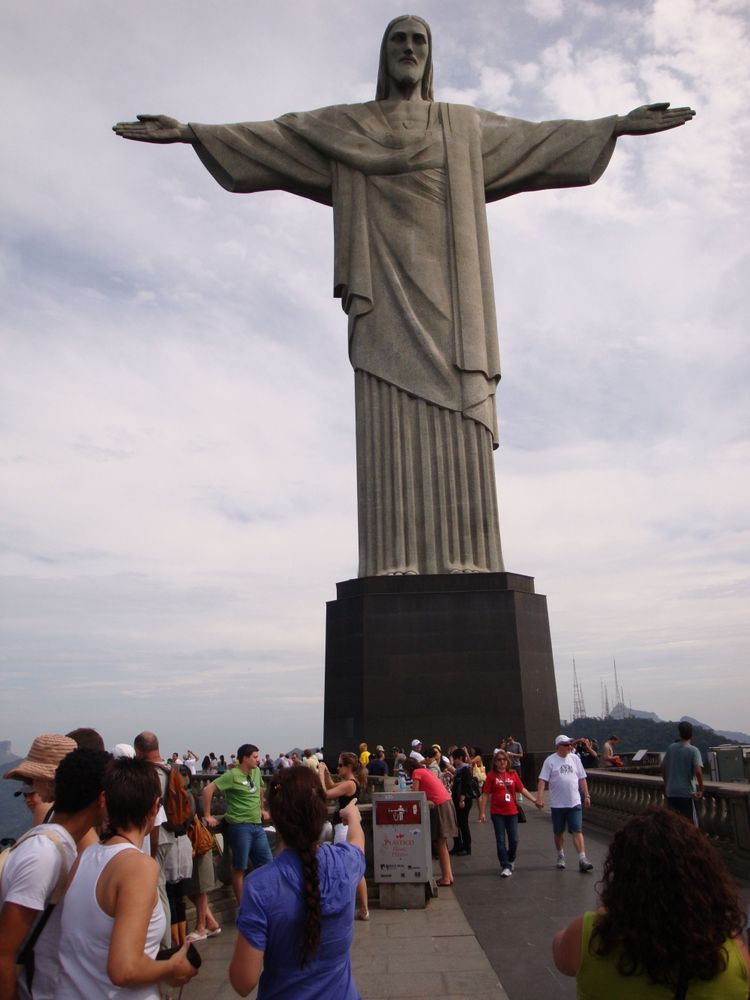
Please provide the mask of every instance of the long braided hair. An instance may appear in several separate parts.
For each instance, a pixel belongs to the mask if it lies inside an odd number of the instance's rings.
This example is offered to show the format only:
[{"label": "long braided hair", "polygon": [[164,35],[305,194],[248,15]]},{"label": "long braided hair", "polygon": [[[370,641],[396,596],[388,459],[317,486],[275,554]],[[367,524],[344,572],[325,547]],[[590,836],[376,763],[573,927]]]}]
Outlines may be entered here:
[{"label": "long braided hair", "polygon": [[286,846],[297,851],[302,865],[304,898],[306,907],[304,932],[299,965],[304,966],[317,950],[320,940],[320,891],[318,867],[316,854],[319,838],[327,816],[327,803],[317,774],[307,767],[292,767],[275,773],[269,785],[268,800],[272,820]]}]

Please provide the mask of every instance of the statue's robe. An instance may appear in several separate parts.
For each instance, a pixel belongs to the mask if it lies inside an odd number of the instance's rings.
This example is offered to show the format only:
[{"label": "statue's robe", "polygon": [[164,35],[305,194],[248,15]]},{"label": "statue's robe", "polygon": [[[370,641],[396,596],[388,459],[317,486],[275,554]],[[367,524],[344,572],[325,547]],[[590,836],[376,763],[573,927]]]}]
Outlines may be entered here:
[{"label": "statue's robe", "polygon": [[277,121],[214,126],[191,123],[197,154],[216,180],[230,192],[285,190],[333,207],[335,242],[334,290],[349,318],[349,355],[355,370],[360,577],[392,573],[436,573],[503,570],[492,449],[498,445],[494,396],[500,369],[485,203],[524,191],[587,185],[602,175],[614,148],[616,116],[594,121],[525,122],[462,105],[430,103],[427,129],[392,129],[380,103],[372,102],[282,116]]}]

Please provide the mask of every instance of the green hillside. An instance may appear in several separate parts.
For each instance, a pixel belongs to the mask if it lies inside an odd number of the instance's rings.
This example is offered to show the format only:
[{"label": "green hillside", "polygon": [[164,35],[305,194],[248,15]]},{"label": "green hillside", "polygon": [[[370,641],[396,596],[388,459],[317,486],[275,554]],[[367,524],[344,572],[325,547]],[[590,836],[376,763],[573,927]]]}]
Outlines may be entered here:
[{"label": "green hillside", "polygon": [[[653,751],[665,751],[671,743],[678,739],[677,722],[669,721],[657,721],[635,718],[621,719],[617,720],[611,719],[584,718],[568,723],[564,731],[567,735],[577,738],[585,736],[596,739],[600,748],[610,735],[615,734],[620,737],[616,752],[629,753],[642,749]],[[693,744],[700,750],[705,762],[708,748],[732,742],[712,730],[694,727]]]}]

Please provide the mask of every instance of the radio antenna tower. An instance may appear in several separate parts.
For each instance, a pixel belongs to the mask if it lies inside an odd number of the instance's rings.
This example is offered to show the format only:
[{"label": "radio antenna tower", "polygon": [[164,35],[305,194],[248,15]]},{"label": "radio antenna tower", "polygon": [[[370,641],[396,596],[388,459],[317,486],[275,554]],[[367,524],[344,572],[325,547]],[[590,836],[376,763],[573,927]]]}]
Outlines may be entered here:
[{"label": "radio antenna tower", "polygon": [[586,712],[582,690],[578,681],[575,660],[573,656],[573,719],[586,718]]},{"label": "radio antenna tower", "polygon": [[610,717],[610,711],[608,694],[606,685],[602,679],[600,682],[601,686],[601,703],[602,719],[606,719]]},{"label": "radio antenna tower", "polygon": [[616,661],[613,656],[614,683],[615,687],[615,702],[622,706],[624,717],[626,714],[626,707],[623,689],[619,684],[617,672]]}]

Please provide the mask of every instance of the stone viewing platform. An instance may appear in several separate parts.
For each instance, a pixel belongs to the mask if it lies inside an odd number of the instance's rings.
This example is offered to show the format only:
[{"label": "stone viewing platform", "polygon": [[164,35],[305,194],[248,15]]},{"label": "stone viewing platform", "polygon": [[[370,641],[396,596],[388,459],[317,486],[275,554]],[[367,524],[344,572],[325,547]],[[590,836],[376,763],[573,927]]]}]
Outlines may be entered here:
[{"label": "stone viewing platform", "polygon": [[[740,879],[750,879],[750,785],[742,783],[704,781],[704,796],[696,805],[700,828],[706,833],[734,876]],[[588,813],[588,823],[613,831],[649,806],[664,804],[662,778],[657,775],[630,773],[612,769],[591,769],[588,774],[592,805]]]},{"label": "stone viewing platform", "polygon": [[[356,923],[352,955],[355,980],[364,1000],[411,1000],[423,997],[453,1000],[574,1000],[575,981],[558,973],[552,961],[551,946],[553,934],[580,913],[596,907],[596,886],[611,834],[594,826],[597,805],[586,813],[584,824],[587,852],[596,869],[589,875],[579,874],[570,845],[566,845],[570,864],[566,871],[556,871],[549,811],[527,810],[528,823],[521,825],[518,859],[512,879],[500,879],[491,824],[478,825],[474,809],[471,824],[473,841],[472,856],[452,859],[456,882],[452,889],[441,889],[424,910],[380,910],[373,900],[369,923]],[[219,937],[197,944],[204,960],[200,975],[183,990],[183,1000],[226,1000],[236,996],[226,977],[236,934],[228,916],[222,916],[224,931]],[[612,777],[623,789],[650,786],[629,781],[635,776],[594,772],[604,788]],[[738,881],[745,900],[750,899],[750,882]],[[748,796],[748,788],[734,785],[732,791]]]}]

